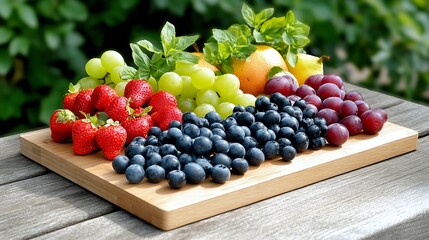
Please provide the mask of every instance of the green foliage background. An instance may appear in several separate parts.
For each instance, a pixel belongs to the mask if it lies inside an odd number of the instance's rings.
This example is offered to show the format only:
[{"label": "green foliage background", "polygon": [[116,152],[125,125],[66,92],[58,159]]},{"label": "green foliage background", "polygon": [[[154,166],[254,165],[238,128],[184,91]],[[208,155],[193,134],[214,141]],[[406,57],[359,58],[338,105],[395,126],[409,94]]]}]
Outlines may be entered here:
[{"label": "green foliage background", "polygon": [[[224,29],[233,23],[243,22],[240,12],[242,0],[152,0],[145,1],[131,0],[124,1],[118,0],[109,1],[83,0],[0,0],[0,135],[15,133],[48,125],[49,118],[54,109],[61,107],[61,102],[70,82],[75,83],[85,75],[84,66],[88,58],[100,56],[103,51],[110,49],[118,50],[125,58],[128,64],[133,65],[129,43],[144,39],[159,43],[160,28],[168,21],[175,25],[178,35],[200,34],[198,42],[201,46],[210,35],[213,27]],[[331,0],[327,1],[281,0],[250,0],[245,2],[256,11],[269,7],[275,7],[275,15],[283,15],[289,10],[293,11],[297,19],[310,26],[310,44],[305,48],[308,53],[316,55],[329,55],[332,59],[325,63],[325,72],[340,74],[345,81],[385,92],[418,102],[429,103],[429,0],[361,0],[351,1]]]}]

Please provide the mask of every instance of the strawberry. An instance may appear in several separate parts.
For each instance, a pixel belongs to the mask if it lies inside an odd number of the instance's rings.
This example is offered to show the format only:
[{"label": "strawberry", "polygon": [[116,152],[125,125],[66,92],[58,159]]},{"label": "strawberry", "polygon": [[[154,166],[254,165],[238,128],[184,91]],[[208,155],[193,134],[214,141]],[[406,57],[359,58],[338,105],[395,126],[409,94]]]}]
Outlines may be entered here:
[{"label": "strawberry", "polygon": [[153,94],[148,103],[149,106],[152,106],[152,113],[157,111],[163,108],[172,108],[177,107],[177,101],[176,97],[172,94],[168,92],[163,90],[159,90],[159,91]]},{"label": "strawberry", "polygon": [[128,119],[130,115],[133,110],[129,106],[129,101],[126,97],[120,96],[113,100],[105,110],[105,111],[109,117],[115,121],[119,121],[121,123]]},{"label": "strawberry", "polygon": [[80,118],[85,118],[85,117],[82,113],[82,112],[86,114],[93,115],[95,114],[96,110],[92,104],[91,96],[93,92],[93,89],[86,89],[79,92],[74,102],[73,108],[72,110],[75,115]]},{"label": "strawberry", "polygon": [[80,86],[80,84],[73,85],[71,82],[69,85],[68,93],[64,96],[62,103],[63,105],[63,109],[66,109],[73,110],[73,107],[75,99],[79,92]]},{"label": "strawberry", "polygon": [[120,125],[118,121],[113,121],[112,119],[108,119],[105,125],[101,126],[98,130],[95,136],[97,145],[100,147],[106,159],[112,160],[119,155],[127,139],[127,132],[124,127]]},{"label": "strawberry", "polygon": [[93,92],[91,96],[91,102],[97,111],[104,111],[110,104],[114,99],[118,97],[118,95],[114,89],[108,85],[103,84],[96,87],[95,87]]},{"label": "strawberry", "polygon": [[58,109],[53,112],[53,113],[50,118],[50,123],[51,137],[53,141],[57,143],[61,143],[71,139],[72,135],[72,127],[76,119],[75,115],[70,110],[66,109]]},{"label": "strawberry", "polygon": [[124,96],[130,99],[130,107],[134,108],[141,107],[147,103],[151,97],[152,95],[152,88],[150,84],[145,80],[137,79],[133,79],[128,82],[125,87],[124,92]]},{"label": "strawberry", "polygon": [[157,111],[151,115],[152,119],[154,122],[154,124],[158,126],[162,131],[167,130],[169,125],[171,121],[176,120],[180,122],[182,122],[182,117],[183,113],[181,111],[178,107],[174,107],[170,108],[163,108],[158,111]]},{"label": "strawberry", "polygon": [[122,125],[125,128],[127,132],[127,137],[126,144],[129,144],[135,137],[140,136],[146,137],[148,136],[148,132],[151,127],[155,125],[150,116],[150,115],[144,115],[137,117],[133,117],[123,122]]},{"label": "strawberry", "polygon": [[77,155],[86,155],[94,152],[99,149],[99,146],[97,145],[95,137],[98,129],[95,123],[94,117],[89,118],[88,117],[76,120],[72,127],[72,146],[73,152]]}]

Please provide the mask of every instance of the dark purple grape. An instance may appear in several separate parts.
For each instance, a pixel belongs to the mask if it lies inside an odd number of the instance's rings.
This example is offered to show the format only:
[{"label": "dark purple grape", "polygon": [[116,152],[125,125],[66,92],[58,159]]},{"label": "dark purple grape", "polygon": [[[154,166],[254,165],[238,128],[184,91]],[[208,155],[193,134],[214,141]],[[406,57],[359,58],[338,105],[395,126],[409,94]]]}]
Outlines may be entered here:
[{"label": "dark purple grape", "polygon": [[313,104],[318,110],[321,105],[322,101],[320,97],[318,95],[314,94],[311,94],[306,96],[305,95],[304,100],[308,103]]},{"label": "dark purple grape", "polygon": [[348,140],[349,136],[349,132],[348,130],[343,124],[339,123],[334,123],[330,125],[329,124],[326,136],[326,139],[330,145],[335,146],[340,146],[342,145]]},{"label": "dark purple grape", "polygon": [[323,100],[329,97],[341,97],[341,93],[340,89],[336,84],[328,82],[329,83],[325,83],[320,86],[317,92],[317,95]]},{"label": "dark purple grape", "polygon": [[332,83],[338,86],[338,88],[342,88],[343,86],[343,81],[341,77],[337,75],[333,74],[326,74],[321,81],[321,85],[325,84],[326,83]]},{"label": "dark purple grape", "polygon": [[327,108],[335,110],[337,112],[339,112],[339,108],[340,104],[344,101],[341,98],[337,97],[330,97],[325,99],[324,99],[321,104],[319,110]]},{"label": "dark purple grape", "polygon": [[368,134],[373,135],[374,135],[381,131],[382,127],[383,129],[384,121],[382,115],[376,111],[370,110],[369,110],[365,112],[360,116],[362,121],[363,127],[363,131]]},{"label": "dark purple grape", "polygon": [[363,100],[363,97],[359,92],[355,91],[350,91],[346,93],[345,94],[345,95],[343,99],[346,100],[356,101],[359,100]]},{"label": "dark purple grape", "polygon": [[358,116],[354,115],[350,115],[340,120],[340,123],[344,125],[348,129],[350,137],[358,134],[362,132],[363,128],[362,122],[360,118]]},{"label": "dark purple grape", "polygon": [[370,109],[369,103],[368,105],[364,100],[356,100],[355,103],[357,105],[358,109],[358,114],[356,115],[360,116],[365,112]]},{"label": "dark purple grape", "polygon": [[317,113],[317,117],[321,117],[325,119],[326,121],[326,125],[330,126],[328,125],[335,123],[336,123],[340,120],[339,115],[336,111],[329,108],[324,108],[326,109],[322,109]]},{"label": "dark purple grape", "polygon": [[358,113],[358,108],[354,101],[348,100],[344,100],[340,105],[339,107],[339,111],[338,112],[341,118],[343,118],[352,115],[357,115]]},{"label": "dark purple grape", "polygon": [[323,74],[315,74],[310,76],[305,80],[304,84],[311,86],[315,91],[317,91],[321,84],[321,82],[324,76]]}]

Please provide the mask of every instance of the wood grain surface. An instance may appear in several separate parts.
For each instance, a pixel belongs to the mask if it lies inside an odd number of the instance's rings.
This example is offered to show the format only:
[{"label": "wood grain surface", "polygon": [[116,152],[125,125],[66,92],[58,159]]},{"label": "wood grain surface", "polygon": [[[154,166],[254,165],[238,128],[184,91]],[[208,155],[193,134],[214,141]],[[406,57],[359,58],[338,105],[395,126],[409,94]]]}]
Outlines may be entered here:
[{"label": "wood grain surface", "polygon": [[197,185],[189,184],[179,190],[171,189],[165,181],[159,184],[154,184],[144,181],[138,184],[129,184],[123,175],[118,174],[113,171],[111,164],[98,152],[94,154],[83,156],[74,155],[70,144],[58,144],[51,141],[49,128],[21,134],[21,153],[40,164],[63,176],[107,200],[163,230],[169,230],[240,207],[344,173],[402,154],[415,150],[417,146],[417,132],[401,126],[387,122],[381,132],[376,136],[363,134],[352,137],[341,147],[327,146],[317,151],[309,150],[300,154],[291,162],[285,162],[278,158],[264,162],[261,166],[251,168],[244,176],[232,175],[231,180],[222,185],[214,183],[208,178],[202,183]]}]

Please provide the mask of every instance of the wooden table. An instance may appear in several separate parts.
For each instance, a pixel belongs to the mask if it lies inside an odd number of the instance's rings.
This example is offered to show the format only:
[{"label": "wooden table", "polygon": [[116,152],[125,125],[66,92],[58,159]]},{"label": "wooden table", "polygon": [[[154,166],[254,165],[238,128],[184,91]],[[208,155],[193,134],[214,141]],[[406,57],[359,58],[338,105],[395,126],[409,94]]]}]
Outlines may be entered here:
[{"label": "wooden table", "polygon": [[419,131],[418,150],[313,184],[234,210],[169,231],[162,231],[79,186],[25,157],[20,153],[19,134],[0,138],[0,239],[52,238],[57,239],[119,239],[149,238],[154,239],[274,239],[360,239],[364,238],[377,239],[429,239],[429,233],[429,132],[429,107],[347,84],[348,90],[359,90],[371,106],[384,108],[388,112],[390,122]]}]

